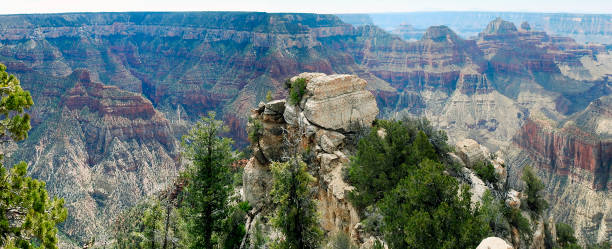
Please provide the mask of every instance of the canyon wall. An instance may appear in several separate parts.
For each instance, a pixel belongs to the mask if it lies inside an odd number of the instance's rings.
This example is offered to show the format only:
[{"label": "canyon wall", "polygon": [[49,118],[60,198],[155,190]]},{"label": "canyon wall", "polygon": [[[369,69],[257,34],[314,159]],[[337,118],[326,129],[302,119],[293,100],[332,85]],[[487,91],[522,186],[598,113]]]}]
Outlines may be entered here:
[{"label": "canyon wall", "polygon": [[609,240],[612,236],[612,173],[611,169],[612,161],[612,132],[610,124],[612,117],[612,98],[608,95],[594,101],[584,110],[558,122],[547,118],[543,115],[532,115],[513,139],[513,144],[507,150],[507,158],[512,162],[509,171],[511,185],[519,185],[521,169],[528,164],[538,169],[538,175],[545,181],[547,192],[547,198],[551,206],[550,215],[560,221],[573,225],[578,237],[584,242],[588,241],[592,242]]},{"label": "canyon wall", "polygon": [[[588,190],[609,202],[609,146],[601,134],[608,132],[611,125],[604,106],[595,108],[611,94],[612,54],[607,46],[577,43],[573,38],[553,36],[525,23],[519,27],[499,18],[478,29],[480,33],[472,39],[465,39],[446,26],[423,27],[424,33],[419,40],[409,42],[376,26],[351,26],[332,15],[223,12],[191,12],[187,13],[103,13],[0,16],[0,62],[7,65],[8,71],[18,76],[24,88],[33,94],[35,105],[31,111],[33,128],[28,139],[12,152],[14,160],[27,160],[34,176],[47,181],[50,193],[67,198],[71,215],[63,230],[72,240],[86,240],[97,233],[114,213],[163,187],[181,166],[177,152],[177,140],[199,116],[215,110],[231,129],[228,135],[235,139],[239,148],[247,146],[246,124],[250,111],[270,92],[274,100],[285,97],[284,81],[301,72],[314,72],[351,74],[367,80],[366,90],[372,93],[379,109],[378,118],[400,118],[404,116],[425,116],[438,127],[447,131],[451,144],[469,137],[493,150],[513,148],[536,167],[549,170],[558,179],[568,176],[590,189],[568,192],[567,196],[575,199]],[[575,205],[556,205],[552,209],[562,213],[579,212]],[[540,127],[540,120],[551,120],[556,128],[550,131]],[[550,185],[562,191],[575,185]],[[600,132],[593,136],[583,136],[581,132]],[[267,146],[274,146],[275,140],[261,142]],[[587,223],[575,223],[577,229]],[[596,238],[590,235],[580,238]]]},{"label": "canyon wall", "polygon": [[[354,14],[339,15],[343,21],[355,25],[376,25],[390,31],[396,31],[399,35],[408,39],[419,39],[429,26],[440,25],[447,25],[463,37],[467,38],[475,36],[484,29],[491,20],[500,17],[506,20],[519,24],[526,22],[530,23],[533,29],[560,36],[571,37],[581,42],[604,43],[609,43],[612,36],[612,19],[610,14],[589,14],[567,13],[537,13],[515,12],[485,12],[454,11],[450,12],[428,12],[394,13]],[[405,29],[408,24],[411,28]]]}]

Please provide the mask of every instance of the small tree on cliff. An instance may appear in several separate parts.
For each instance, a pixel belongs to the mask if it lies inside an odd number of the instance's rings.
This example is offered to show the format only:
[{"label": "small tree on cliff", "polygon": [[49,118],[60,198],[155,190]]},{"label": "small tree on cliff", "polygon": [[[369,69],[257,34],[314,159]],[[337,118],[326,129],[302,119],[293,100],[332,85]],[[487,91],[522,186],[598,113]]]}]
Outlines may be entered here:
[{"label": "small tree on cliff", "polygon": [[276,208],[272,222],[275,227],[279,228],[286,238],[274,244],[274,248],[283,249],[312,249],[319,248],[322,237],[322,232],[319,227],[318,215],[317,215],[315,202],[313,200],[313,194],[310,184],[315,179],[306,170],[306,164],[295,158],[289,162],[281,163],[277,162],[273,162],[271,166],[273,177],[273,184],[271,195]]},{"label": "small tree on cliff", "polygon": [[544,210],[548,208],[548,202],[544,199],[542,191],[545,186],[542,182],[536,175],[533,170],[530,166],[526,166],[523,170],[523,174],[522,179],[526,185],[525,193],[527,194],[526,207],[531,211],[537,216],[541,215]]},{"label": "small tree on cliff", "polygon": [[271,166],[273,181],[272,189],[270,193],[275,207],[271,223],[283,233],[284,238],[271,244],[273,249],[312,249],[319,248],[322,240],[323,233],[319,227],[319,222],[314,199],[314,193],[313,188],[309,185],[316,179],[307,172],[307,166],[300,157],[300,145],[305,134],[304,125],[300,119],[297,125],[293,131],[283,130],[284,137],[283,141],[285,149],[283,152],[283,159],[287,162],[273,162]]},{"label": "small tree on cliff", "polygon": [[[27,165],[22,162],[7,170],[0,162],[0,248],[31,248],[36,245],[45,248],[57,248],[56,224],[64,221],[67,215],[67,211],[63,206],[65,200],[56,198],[50,199],[45,188],[45,182],[27,177]],[[0,113],[3,117],[0,121],[0,138],[2,142],[17,141],[25,139],[30,128],[30,122],[29,115],[23,111],[32,106],[33,102],[29,93],[21,88],[19,81],[16,77],[5,72],[6,67],[0,63]],[[0,152],[0,161],[3,156]]]},{"label": "small tree on cliff", "polygon": [[230,139],[218,137],[224,128],[221,121],[215,120],[215,115],[212,111],[207,117],[203,117],[187,135],[183,137],[183,147],[185,151],[185,156],[191,161],[191,165],[186,172],[186,179],[189,179],[186,187],[184,204],[185,218],[188,223],[188,229],[191,239],[191,248],[203,248],[207,249],[215,247],[222,242],[218,240],[223,229],[223,221],[228,215],[228,197],[231,191],[231,176],[229,167],[233,159],[231,145],[234,142]]}]

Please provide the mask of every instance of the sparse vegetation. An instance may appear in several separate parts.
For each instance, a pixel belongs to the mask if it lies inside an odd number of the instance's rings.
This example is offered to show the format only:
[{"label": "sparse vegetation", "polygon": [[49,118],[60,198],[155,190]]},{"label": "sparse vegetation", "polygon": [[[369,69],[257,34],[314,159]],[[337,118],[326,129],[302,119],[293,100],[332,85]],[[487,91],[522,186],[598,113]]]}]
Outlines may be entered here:
[{"label": "sparse vegetation", "polygon": [[263,125],[259,119],[252,119],[251,121],[250,119],[251,125],[248,131],[248,136],[249,140],[252,144],[256,144],[261,138],[263,133]]},{"label": "sparse vegetation", "polygon": [[509,235],[511,229],[510,225],[504,216],[504,212],[505,204],[503,200],[496,200],[488,189],[482,197],[482,205],[480,209],[480,217],[482,221],[489,225],[491,231],[491,235],[502,237]]},{"label": "sparse vegetation", "polygon": [[532,237],[532,230],[528,219],[524,217],[519,209],[515,209],[507,206],[504,206],[504,210],[503,211],[504,215],[510,224],[518,230],[522,238],[526,238],[527,241],[530,241]]},{"label": "sparse vegetation", "polygon": [[548,204],[543,195],[543,191],[545,186],[539,178],[535,174],[533,170],[530,166],[526,166],[523,170],[523,174],[521,179],[525,182],[526,186],[525,190],[524,190],[527,195],[527,198],[525,203],[525,208],[529,210],[535,217],[539,217],[544,210],[548,208]]},{"label": "sparse vegetation", "polygon": [[565,248],[572,248],[573,246],[577,246],[577,240],[575,236],[574,237],[574,232],[573,228],[569,225],[564,223],[556,223],[555,228],[556,228],[557,236],[557,242],[560,247]]},{"label": "sparse vegetation", "polygon": [[343,232],[338,232],[334,235],[330,237],[328,244],[323,248],[326,249],[358,249],[358,246],[354,244],[350,237],[345,233]]},{"label": "sparse vegetation", "polygon": [[473,167],[474,171],[481,179],[490,183],[494,183],[498,181],[498,177],[496,173],[495,174],[495,169],[493,165],[490,162],[486,161],[481,161],[476,163]]},{"label": "sparse vegetation", "polygon": [[289,89],[289,103],[293,105],[297,105],[302,99],[302,98],[306,92],[306,87],[307,83],[306,79],[302,78],[299,78],[292,82],[291,81],[291,85]]}]

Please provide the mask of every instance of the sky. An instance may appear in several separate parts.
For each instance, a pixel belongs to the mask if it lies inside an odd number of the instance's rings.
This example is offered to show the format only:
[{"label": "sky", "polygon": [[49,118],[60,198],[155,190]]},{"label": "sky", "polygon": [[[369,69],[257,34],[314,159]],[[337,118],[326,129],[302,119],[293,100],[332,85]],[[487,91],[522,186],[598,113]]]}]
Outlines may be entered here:
[{"label": "sky", "polygon": [[0,14],[51,13],[76,12],[113,12],[136,11],[251,11],[329,13],[333,14],[342,13],[372,13],[395,12],[434,11],[505,11],[567,13],[589,13],[612,14],[612,0],[265,0],[5,0],[0,6]]}]

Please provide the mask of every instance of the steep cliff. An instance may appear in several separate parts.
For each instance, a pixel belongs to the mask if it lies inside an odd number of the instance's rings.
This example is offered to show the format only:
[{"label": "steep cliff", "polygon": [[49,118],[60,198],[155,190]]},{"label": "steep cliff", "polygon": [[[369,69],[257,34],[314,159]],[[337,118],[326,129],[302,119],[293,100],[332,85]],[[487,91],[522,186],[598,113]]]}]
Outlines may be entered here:
[{"label": "steep cliff", "polygon": [[551,215],[559,220],[573,225],[580,239],[591,242],[607,240],[612,236],[612,202],[611,195],[612,173],[610,169],[612,162],[612,138],[609,123],[611,119],[612,102],[610,96],[605,96],[591,103],[587,109],[559,122],[547,119],[543,116],[532,115],[519,132],[513,139],[514,145],[509,148],[508,157],[512,162],[510,170],[510,184],[517,184],[520,170],[524,165],[532,165],[539,169],[539,175],[545,180],[548,192],[548,198],[552,205]]},{"label": "steep cliff", "polygon": [[292,78],[307,78],[306,94],[298,104],[294,105],[278,100],[262,104],[257,109],[253,110],[251,128],[258,122],[262,124],[259,141],[251,141],[254,155],[246,166],[243,180],[244,198],[255,207],[251,220],[255,220],[268,214],[271,210],[269,196],[271,177],[269,166],[271,161],[286,161],[295,149],[308,164],[308,171],[317,178],[316,184],[318,204],[321,225],[324,230],[333,234],[339,231],[345,232],[358,240],[362,239],[355,226],[360,220],[356,210],[345,197],[353,188],[344,181],[343,170],[348,166],[349,156],[353,154],[352,148],[357,131],[371,126],[378,112],[374,96],[365,89],[367,81],[350,75],[327,75],[320,73],[303,73]]},{"label": "steep cliff", "polygon": [[[51,195],[65,198],[69,214],[68,219],[62,225],[62,232],[72,239],[79,241],[85,241],[95,237],[100,240],[105,240],[110,233],[108,223],[120,212],[136,203],[144,197],[159,191],[172,181],[172,177],[178,175],[178,144],[169,122],[162,113],[155,110],[151,102],[138,94],[121,90],[114,86],[108,86],[92,80],[87,70],[77,70],[66,78],[47,79],[51,82],[46,88],[31,91],[38,101],[32,111],[35,115],[33,120],[34,126],[29,139],[19,145],[19,149],[12,152],[10,159],[27,161],[31,175],[46,182],[47,188]],[[51,87],[51,84],[57,84],[58,89]]]}]

